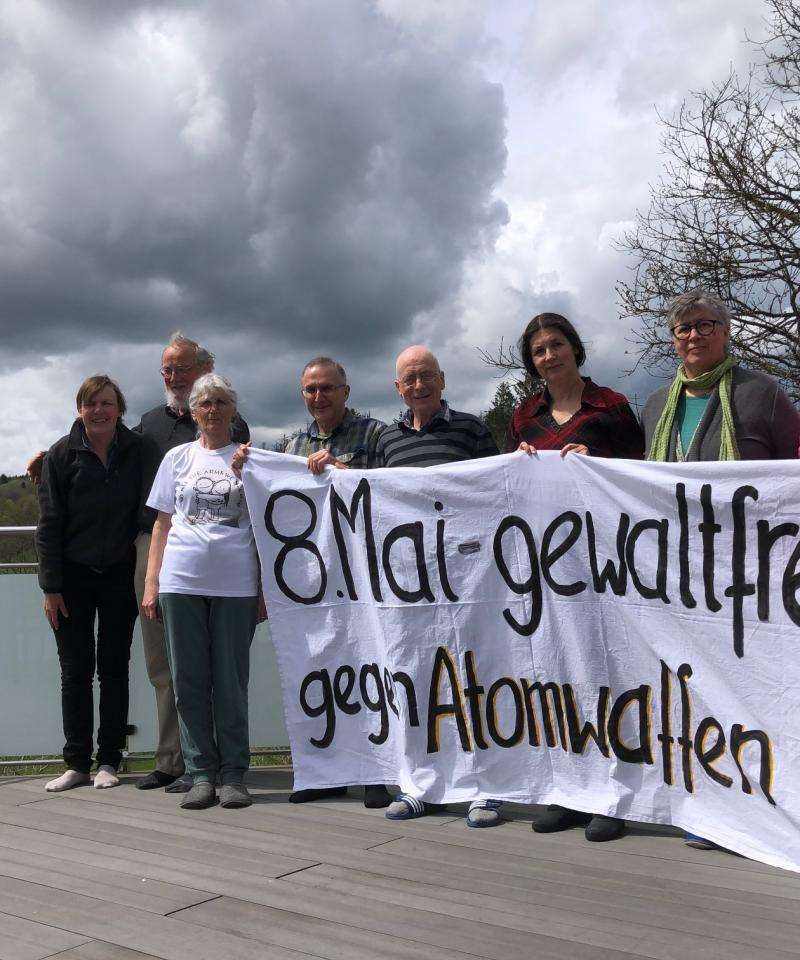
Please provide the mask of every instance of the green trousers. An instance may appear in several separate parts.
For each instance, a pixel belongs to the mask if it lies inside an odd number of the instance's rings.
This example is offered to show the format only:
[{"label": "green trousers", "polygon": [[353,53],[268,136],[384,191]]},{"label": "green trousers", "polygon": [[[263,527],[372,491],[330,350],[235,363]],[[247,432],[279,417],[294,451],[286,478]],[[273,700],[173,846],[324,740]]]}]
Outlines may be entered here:
[{"label": "green trousers", "polygon": [[241,783],[249,764],[248,699],[249,652],[256,625],[257,597],[212,597],[162,592],[159,597],[177,708],[181,746],[187,770],[196,782]]}]

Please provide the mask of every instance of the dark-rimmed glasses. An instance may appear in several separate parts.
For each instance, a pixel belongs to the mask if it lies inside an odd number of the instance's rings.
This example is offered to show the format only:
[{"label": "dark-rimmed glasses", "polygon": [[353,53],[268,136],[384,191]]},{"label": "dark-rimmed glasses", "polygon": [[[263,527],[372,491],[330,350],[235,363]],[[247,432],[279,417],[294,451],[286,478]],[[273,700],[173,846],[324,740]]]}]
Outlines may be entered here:
[{"label": "dark-rimmed glasses", "polygon": [[693,330],[699,335],[704,337],[710,335],[719,321],[707,318],[703,318],[694,324],[686,323],[677,324],[671,328],[671,332],[677,340],[684,340],[689,338]]}]

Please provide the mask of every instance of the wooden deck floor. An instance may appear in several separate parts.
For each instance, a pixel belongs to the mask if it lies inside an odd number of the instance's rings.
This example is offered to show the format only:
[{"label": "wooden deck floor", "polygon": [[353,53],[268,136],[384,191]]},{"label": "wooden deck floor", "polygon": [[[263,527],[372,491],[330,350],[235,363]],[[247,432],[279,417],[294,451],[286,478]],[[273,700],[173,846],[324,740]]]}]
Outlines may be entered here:
[{"label": "wooden deck floor", "polygon": [[248,960],[327,958],[331,960],[441,960],[455,958],[606,960],[645,957],[672,960],[766,960],[800,956],[800,877],[719,851],[692,851],[670,829],[634,828],[620,841],[604,845],[586,843],[580,829],[547,837],[530,831],[531,809],[506,807],[510,822],[489,830],[467,829],[461,816],[439,815],[401,824],[385,821],[382,811],[367,811],[357,798],[296,806],[285,803],[291,775],[278,771],[252,771],[248,778],[257,802],[247,810],[180,811],[176,795],[134,790],[132,779],[113,790],[78,789],[58,796],[43,793],[44,778],[0,779],[0,960],[142,960],[146,958]]}]

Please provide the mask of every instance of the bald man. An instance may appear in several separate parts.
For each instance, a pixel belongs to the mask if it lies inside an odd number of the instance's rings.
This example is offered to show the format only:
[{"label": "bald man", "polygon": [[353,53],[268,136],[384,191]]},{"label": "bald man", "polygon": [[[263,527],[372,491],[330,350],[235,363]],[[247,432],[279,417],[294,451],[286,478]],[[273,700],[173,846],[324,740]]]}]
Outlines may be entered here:
[{"label": "bald man", "polygon": [[426,347],[415,345],[407,348],[397,357],[395,386],[408,408],[402,420],[385,428],[378,441],[378,452],[382,462],[386,467],[443,465],[460,461],[496,455],[498,450],[489,430],[479,418],[471,414],[452,410],[442,396],[445,386],[445,376],[435,355]]},{"label": "bald man", "polygon": [[[478,417],[451,409],[442,396],[445,386],[445,376],[435,355],[425,346],[415,345],[407,348],[397,357],[395,386],[408,408],[404,418],[384,430],[378,441],[378,455],[386,467],[423,467],[447,464],[496,455],[498,450],[489,430]],[[387,807],[386,818],[400,820],[412,819],[426,815],[434,807],[423,800],[402,793]],[[470,827],[490,827],[501,823],[499,812],[500,801],[483,797],[471,803],[466,822]]]}]

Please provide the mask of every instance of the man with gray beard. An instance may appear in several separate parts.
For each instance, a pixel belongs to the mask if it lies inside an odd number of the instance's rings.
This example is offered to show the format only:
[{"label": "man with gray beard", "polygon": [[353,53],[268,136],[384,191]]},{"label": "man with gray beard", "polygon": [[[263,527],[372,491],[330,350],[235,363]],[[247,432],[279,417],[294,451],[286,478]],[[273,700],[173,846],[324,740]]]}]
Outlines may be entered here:
[{"label": "man with gray beard", "polygon": [[[160,371],[164,381],[166,402],[145,413],[134,431],[142,434],[142,495],[139,516],[140,532],[136,542],[137,559],[135,581],[137,599],[141,608],[150,542],[156,512],[145,505],[155,476],[166,452],[176,446],[193,441],[198,432],[188,408],[188,398],[194,383],[201,375],[211,372],[214,367],[214,356],[207,349],[177,331],[166,346],[162,354]],[[154,770],[138,780],[136,786],[140,789],[154,789],[164,787],[171,792],[188,789],[190,785],[180,780],[185,770],[180,744],[177,713],[162,624],[141,615],[140,620],[146,666],[149,680],[155,691],[159,731]],[[232,421],[232,439],[240,444],[249,441],[249,428],[237,413]]]}]

